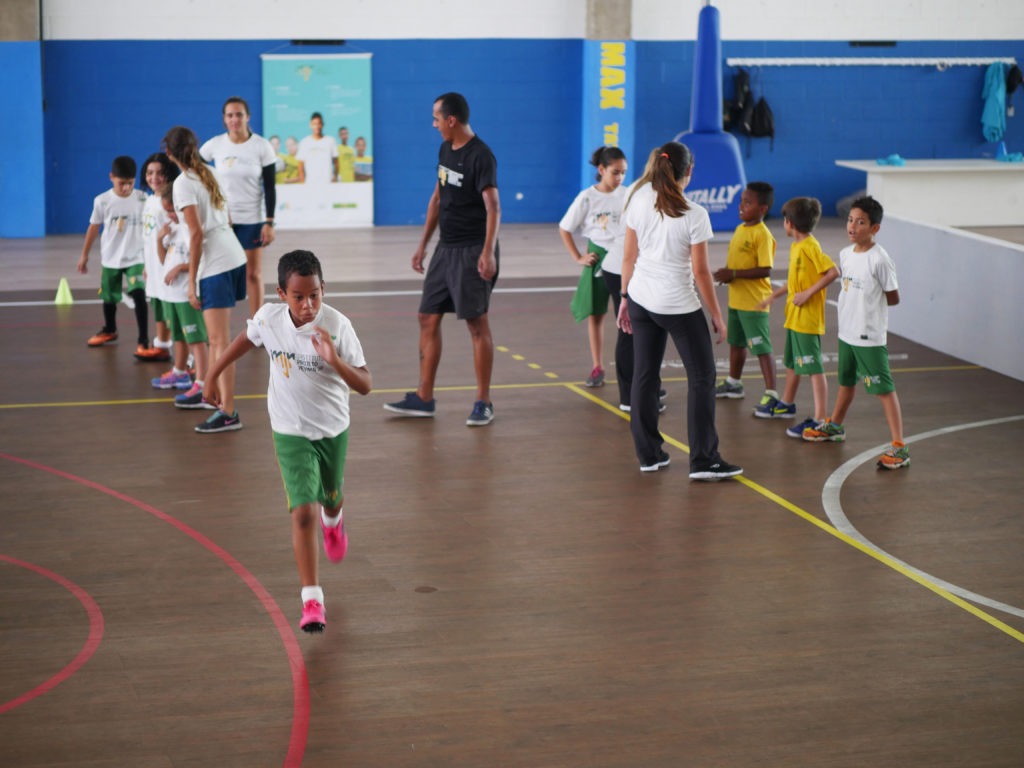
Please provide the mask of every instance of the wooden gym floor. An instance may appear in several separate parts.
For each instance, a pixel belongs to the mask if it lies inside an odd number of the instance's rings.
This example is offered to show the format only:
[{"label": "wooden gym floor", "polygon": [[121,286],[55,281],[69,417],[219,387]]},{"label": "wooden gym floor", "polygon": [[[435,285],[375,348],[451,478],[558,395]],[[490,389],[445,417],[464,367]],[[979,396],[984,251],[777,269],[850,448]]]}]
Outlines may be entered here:
[{"label": "wooden gym floor", "polygon": [[[717,402],[723,455],[747,470],[741,480],[693,484],[686,476],[685,375],[670,348],[664,373],[670,395],[662,423],[673,465],[653,475],[640,474],[614,383],[594,391],[579,386],[589,369],[584,327],[573,325],[567,308],[576,273],[551,226],[504,226],[502,277],[492,305],[496,421],[478,430],[463,425],[473,400],[472,351],[463,325],[448,317],[435,420],[390,418],[380,407],[416,384],[418,279],[408,269],[416,228],[281,234],[266,258],[267,282],[282,251],[308,246],[324,260],[330,302],[351,317],[365,347],[376,390],[354,398],[345,510],[352,546],[343,564],[320,563],[328,610],[327,633],[309,637],[298,631],[298,583],[265,407],[267,361],[260,351],[239,365],[241,432],[201,437],[191,429],[204,413],[176,411],[149,383],[164,367],[132,360],[134,317],[120,308],[121,345],[94,351],[83,343],[101,324],[96,275],[73,275],[80,237],[0,242],[0,650],[0,765],[156,768],[206,766],[530,767],[1018,767],[1024,764],[1024,479],[1024,384],[891,336],[890,353],[914,460],[911,469],[884,473],[873,463],[888,435],[880,406],[860,390],[842,444],[811,445],[785,437],[786,422],[750,418],[762,388],[755,364],[747,362],[745,400]],[[846,243],[841,225],[826,220],[818,235],[833,256]],[[60,277],[68,277],[76,303],[60,308],[51,303]],[[773,221],[779,243],[776,277],[784,277],[788,243]],[[809,415],[812,395],[806,381],[798,396],[799,418]],[[773,311],[773,340],[782,350],[781,303]],[[823,348],[835,351],[835,308]],[[714,263],[724,263],[724,237],[711,248]]]}]

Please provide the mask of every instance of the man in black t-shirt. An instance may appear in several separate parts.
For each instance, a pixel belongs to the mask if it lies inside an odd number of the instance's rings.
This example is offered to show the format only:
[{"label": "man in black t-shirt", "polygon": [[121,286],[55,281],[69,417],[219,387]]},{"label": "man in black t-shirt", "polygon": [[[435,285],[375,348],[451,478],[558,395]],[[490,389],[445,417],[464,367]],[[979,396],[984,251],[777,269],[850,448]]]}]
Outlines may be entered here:
[{"label": "man in black t-shirt", "polygon": [[496,161],[489,147],[476,136],[469,124],[469,108],[464,97],[457,93],[446,93],[434,101],[432,121],[443,138],[437,168],[438,179],[428,205],[425,224],[418,248],[412,258],[412,269],[423,274],[427,246],[435,230],[440,227],[440,239],[427,269],[419,311],[420,341],[420,378],[417,390],[406,394],[402,401],[386,404],[384,409],[403,416],[432,417],[435,411],[434,384],[441,354],[441,321],[445,313],[455,311],[457,318],[466,320],[473,344],[477,395],[467,426],[484,426],[495,418],[490,398],[490,383],[493,365],[493,342],[488,319],[489,299],[498,274],[500,206],[497,184]]}]

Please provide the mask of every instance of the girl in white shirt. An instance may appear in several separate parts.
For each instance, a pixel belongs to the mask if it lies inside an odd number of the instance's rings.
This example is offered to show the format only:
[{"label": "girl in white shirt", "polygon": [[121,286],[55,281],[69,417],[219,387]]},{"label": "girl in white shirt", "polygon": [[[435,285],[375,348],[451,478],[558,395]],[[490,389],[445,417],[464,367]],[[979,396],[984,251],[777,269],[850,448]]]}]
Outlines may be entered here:
[{"label": "girl in white shirt", "polygon": [[720,344],[725,328],[708,265],[707,244],[713,235],[707,210],[683,197],[693,169],[693,156],[685,145],[671,141],[660,148],[649,173],[649,181],[635,188],[626,201],[622,293],[618,322],[621,329],[634,337],[634,373],[631,395],[631,429],[642,472],[656,472],[670,463],[658,426],[660,368],[667,340],[670,335],[686,369],[688,384],[688,428],[691,479],[715,480],[742,474],[742,468],[727,463],[718,453],[718,437],[714,422],[716,369],[710,335],[701,305],[702,299]]},{"label": "girl in white shirt", "polygon": [[[621,218],[624,199],[623,181],[627,168],[626,156],[618,147],[602,146],[593,153],[591,162],[597,169],[597,184],[588,187],[579,193],[559,223],[559,232],[566,249],[583,270],[571,307],[577,323],[587,318],[589,341],[593,367],[585,382],[586,387],[601,387],[605,381],[605,373],[602,366],[603,354],[604,321],[610,292],[602,274],[607,271],[618,275],[621,269],[623,230]],[[580,231],[587,239],[587,251],[585,255],[580,253],[573,238],[575,231]]]},{"label": "girl in white shirt", "polygon": [[278,158],[273,147],[269,141],[253,132],[249,126],[250,112],[247,102],[242,97],[232,96],[226,100],[222,109],[223,119],[227,132],[205,142],[198,151],[202,159],[216,168],[228,201],[228,211],[232,227],[245,252],[247,261],[247,292],[251,316],[262,306],[264,298],[262,271],[263,249],[274,241],[274,219],[276,203],[276,189],[275,184]]},{"label": "girl in white shirt", "polygon": [[[169,131],[163,141],[165,151],[182,172],[173,183],[173,200],[175,209],[190,231],[188,288],[189,304],[202,311],[208,334],[210,359],[215,360],[225,352],[230,342],[230,315],[234,304],[246,298],[246,256],[229,223],[226,198],[212,169],[205,164],[199,154],[196,136],[189,128],[178,126]],[[234,366],[230,365],[224,371],[219,384],[222,406],[205,422],[196,426],[196,432],[209,433],[242,429],[242,425],[233,404],[235,373]]]}]

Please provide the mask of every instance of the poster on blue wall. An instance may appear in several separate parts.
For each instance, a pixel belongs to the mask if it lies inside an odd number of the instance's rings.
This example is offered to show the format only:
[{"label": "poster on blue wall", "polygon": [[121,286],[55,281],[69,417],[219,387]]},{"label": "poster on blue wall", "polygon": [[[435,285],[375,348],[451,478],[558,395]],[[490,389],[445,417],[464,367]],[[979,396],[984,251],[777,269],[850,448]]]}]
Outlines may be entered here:
[{"label": "poster on blue wall", "polygon": [[582,148],[584,156],[581,166],[581,188],[594,184],[596,170],[588,164],[592,154],[600,146],[617,146],[623,150],[632,169],[642,169],[647,158],[633,158],[635,126],[635,44],[631,41],[585,40],[583,54],[583,97]]},{"label": "poster on blue wall", "polygon": [[371,54],[288,55],[264,54],[262,58],[263,90],[263,130],[278,154],[276,220],[281,229],[337,228],[373,225],[373,156]]}]

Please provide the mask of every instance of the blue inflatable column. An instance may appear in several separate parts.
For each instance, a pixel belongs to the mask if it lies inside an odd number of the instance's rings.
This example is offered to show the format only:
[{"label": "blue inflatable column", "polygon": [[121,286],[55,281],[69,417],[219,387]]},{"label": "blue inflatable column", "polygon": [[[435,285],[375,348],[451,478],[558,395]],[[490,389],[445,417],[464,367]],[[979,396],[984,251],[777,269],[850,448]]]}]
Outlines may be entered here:
[{"label": "blue inflatable column", "polygon": [[719,11],[709,4],[700,10],[695,51],[690,130],[676,135],[675,140],[685,144],[692,150],[695,160],[693,176],[685,194],[709,211],[712,227],[717,231],[731,230],[739,223],[738,214],[739,200],[746,183],[746,178],[739,144],[736,138],[723,130],[722,62]]}]

